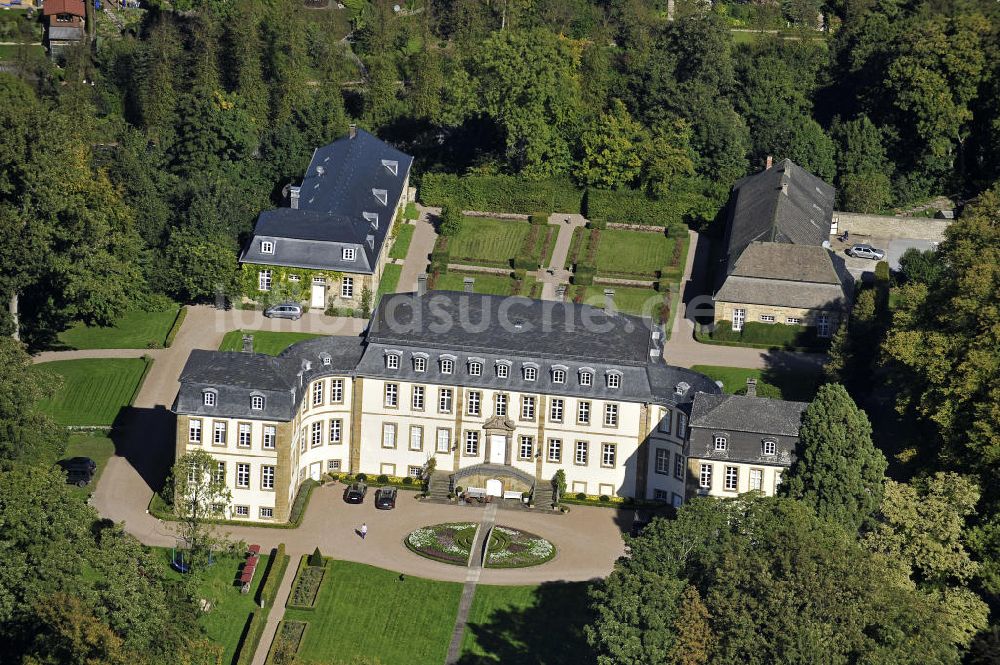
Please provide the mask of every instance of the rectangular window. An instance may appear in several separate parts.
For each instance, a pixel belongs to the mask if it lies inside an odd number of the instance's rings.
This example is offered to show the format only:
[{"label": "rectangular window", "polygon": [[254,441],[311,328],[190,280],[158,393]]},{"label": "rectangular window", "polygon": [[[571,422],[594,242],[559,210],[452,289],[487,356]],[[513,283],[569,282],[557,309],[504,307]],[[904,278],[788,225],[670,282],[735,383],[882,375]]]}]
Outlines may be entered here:
[{"label": "rectangular window", "polygon": [[248,488],[250,483],[250,464],[246,463],[236,463],[236,488]]},{"label": "rectangular window", "polygon": [[208,406],[215,406],[216,402],[216,393],[212,391],[205,391],[203,394],[203,405]]},{"label": "rectangular window", "polygon": [[496,365],[496,373],[498,378],[504,379],[508,378],[509,374],[509,365],[502,363]]},{"label": "rectangular window", "polygon": [[296,274],[288,274],[286,279],[290,282],[299,282],[300,280],[300,276]]},{"label": "rectangular window", "polygon": [[408,476],[412,478],[421,478],[423,474],[423,466],[411,466],[407,466]]},{"label": "rectangular window", "polygon": [[217,483],[224,484],[226,479],[226,462],[218,462],[216,470],[214,476],[214,481]]},{"label": "rectangular window", "polygon": [[731,329],[734,331],[741,331],[745,322],[746,316],[746,310],[742,308],[734,308]]},{"label": "rectangular window", "polygon": [[481,393],[478,391],[469,391],[467,398],[467,413],[471,416],[479,416],[481,413]]},{"label": "rectangular window", "polygon": [[213,438],[213,444],[218,445],[225,446],[227,437],[227,425],[225,421],[214,421]]},{"label": "rectangular window", "polygon": [[465,455],[470,456],[478,455],[479,437],[479,431],[466,431],[465,448]]},{"label": "rectangular window", "polygon": [[272,425],[265,425],[263,429],[263,448],[270,450],[275,448],[276,436],[276,427]]},{"label": "rectangular window", "polygon": [[521,435],[519,442],[519,460],[529,460],[533,457],[534,441],[533,437],[525,435]]},{"label": "rectangular window", "polygon": [[258,285],[260,291],[265,292],[270,291],[272,283],[272,275],[271,270],[263,270],[258,272],[259,281]]},{"label": "rectangular window", "polygon": [[354,285],[354,281],[353,277],[348,277],[346,276],[342,278],[341,287],[341,297],[347,299],[353,298]]},{"label": "rectangular window", "polygon": [[322,444],[323,425],[322,422],[315,422],[311,424],[310,441],[311,447],[315,448]]},{"label": "rectangular window", "polygon": [[273,490],[275,482],[275,467],[272,465],[262,465],[261,470],[261,488],[265,490]]},{"label": "rectangular window", "polygon": [[672,411],[665,409],[661,409],[661,416],[659,424],[659,430],[661,433],[670,434],[672,421]]},{"label": "rectangular window", "polygon": [[341,460],[327,460],[327,472],[339,471],[341,468]]},{"label": "rectangular window", "polygon": [[614,467],[616,463],[616,444],[610,443],[604,443],[602,446],[602,467]]},{"label": "rectangular window", "polygon": [[450,437],[450,430],[446,428],[438,428],[437,433],[436,451],[440,453],[449,453],[451,448]]},{"label": "rectangular window", "polygon": [[523,377],[525,381],[535,381],[537,376],[537,368],[530,366],[525,366],[523,369]]},{"label": "rectangular window", "polygon": [[269,507],[265,507],[261,506],[259,510],[261,519],[273,519],[273,508]]},{"label": "rectangular window", "polygon": [[394,353],[390,353],[385,356],[386,364],[387,369],[395,370],[399,368],[399,355]]},{"label": "rectangular window", "polygon": [[682,439],[686,436],[687,418],[686,414],[682,413],[678,413],[677,421],[676,436]]},{"label": "rectangular window", "polygon": [[412,386],[411,403],[412,410],[424,410],[425,392],[425,386]]},{"label": "rectangular window", "polygon": [[329,423],[329,444],[338,444],[342,443],[342,419],[331,419]]},{"label": "rectangular window", "polygon": [[396,408],[398,405],[398,393],[399,389],[398,384],[390,383],[386,383],[384,387],[384,405],[387,407]]},{"label": "rectangular window", "polygon": [[249,516],[249,506],[243,505],[238,505],[233,507],[233,513],[235,517],[245,518]]},{"label": "rectangular window", "polygon": [[575,445],[575,464],[580,465],[586,465],[588,462],[589,443],[585,441],[577,441]]},{"label": "rectangular window", "polygon": [[452,374],[454,370],[454,360],[447,358],[442,358],[440,361],[440,370],[442,374]]},{"label": "rectangular window", "polygon": [[535,417],[535,398],[532,396],[522,396],[521,413],[521,418],[527,420],[533,420]]},{"label": "rectangular window", "polygon": [[499,393],[495,395],[495,415],[500,416],[507,416],[508,408],[508,396],[505,394]]},{"label": "rectangular window", "polygon": [[248,423],[238,423],[238,446],[241,447],[247,448],[251,446],[251,425]]},{"label": "rectangular window", "polygon": [[312,389],[312,406],[323,405],[324,387],[324,382],[321,380],[314,383]]},{"label": "rectangular window", "polygon": [[189,442],[201,444],[202,440],[202,421],[199,419],[191,419],[189,422]]},{"label": "rectangular window", "polygon": [[423,449],[423,426],[410,425],[410,440],[409,449],[413,451],[419,451]]},{"label": "rectangular window", "polygon": [[565,381],[566,374],[565,370],[559,369],[552,369],[552,379],[553,383],[560,384],[564,383]]},{"label": "rectangular window", "polygon": [[736,491],[738,486],[738,467],[732,466],[725,466],[724,488],[728,491]]},{"label": "rectangular window", "polygon": [[564,407],[564,400],[560,398],[552,398],[550,402],[550,420],[554,422],[562,422]]},{"label": "rectangular window", "polygon": [[685,466],[685,462],[684,458],[681,454],[675,453],[674,472],[674,476],[676,479],[683,480],[684,478]]},{"label": "rectangular window", "polygon": [[617,427],[618,424],[619,410],[618,404],[614,403],[605,403],[604,425],[607,427]]},{"label": "rectangular window", "polygon": [[274,254],[274,243],[271,241],[261,241],[260,246],[261,253],[266,254]]},{"label": "rectangular window", "polygon": [[796,325],[801,325],[802,321],[801,317],[786,317],[785,321],[787,324]]},{"label": "rectangular window", "polygon": [[591,403],[587,401],[579,401],[578,406],[577,423],[580,424],[586,425],[590,423],[590,419]]},{"label": "rectangular window", "polygon": [[617,389],[620,387],[621,375],[615,372],[612,372],[607,375],[606,379],[607,383],[607,387],[611,389]]},{"label": "rectangular window", "polygon": [[451,413],[452,409],[452,405],[453,393],[452,389],[446,388],[439,389],[439,407],[438,409],[440,413]]},{"label": "rectangular window", "polygon": [[762,444],[762,453],[767,456],[772,456],[776,454],[776,442],[772,440],[764,440]]},{"label": "rectangular window", "polygon": [[701,464],[700,468],[699,487],[706,489],[711,489],[712,473],[712,464]]},{"label": "rectangular window", "polygon": [[343,248],[342,257],[344,261],[354,261],[356,258],[356,248]]},{"label": "rectangular window", "polygon": [[554,439],[549,439],[548,444],[547,458],[550,463],[561,463],[561,457],[562,441],[559,439],[552,438]]},{"label": "rectangular window", "polygon": [[393,423],[384,423],[383,425],[382,448],[396,448],[396,425]]},{"label": "rectangular window", "polygon": [[775,315],[770,315],[760,314],[759,318],[761,322],[770,323],[775,323]]},{"label": "rectangular window", "polygon": [[307,448],[307,432],[305,427],[302,427],[299,442],[300,453],[305,453]]},{"label": "rectangular window", "polygon": [[344,383],[343,379],[331,379],[330,386],[330,400],[331,404],[342,403],[343,401],[344,387]]},{"label": "rectangular window", "polygon": [[477,361],[470,361],[468,365],[468,371],[471,376],[481,376],[482,372],[482,364]]},{"label": "rectangular window", "polygon": [[717,435],[713,437],[714,445],[714,451],[727,451],[727,438],[721,435]]},{"label": "rectangular window", "polygon": [[762,479],[763,473],[761,469],[749,469],[749,490],[754,491],[760,491],[762,488]]},{"label": "rectangular window", "polygon": [[668,501],[669,495],[667,491],[658,489],[654,489],[653,496],[654,501],[660,501],[664,502]]},{"label": "rectangular window", "polygon": [[413,363],[414,371],[419,372],[426,372],[426,358],[419,356],[415,356],[413,359]]},{"label": "rectangular window", "polygon": [[657,448],[655,452],[655,473],[663,475],[669,475],[670,469],[669,462],[670,464],[670,451],[662,448]]},{"label": "rectangular window", "polygon": [[817,318],[817,335],[822,338],[829,337],[830,335],[830,320],[828,314],[820,314]]},{"label": "rectangular window", "polygon": [[593,374],[589,371],[583,371],[579,373],[579,382],[581,386],[592,386]]}]

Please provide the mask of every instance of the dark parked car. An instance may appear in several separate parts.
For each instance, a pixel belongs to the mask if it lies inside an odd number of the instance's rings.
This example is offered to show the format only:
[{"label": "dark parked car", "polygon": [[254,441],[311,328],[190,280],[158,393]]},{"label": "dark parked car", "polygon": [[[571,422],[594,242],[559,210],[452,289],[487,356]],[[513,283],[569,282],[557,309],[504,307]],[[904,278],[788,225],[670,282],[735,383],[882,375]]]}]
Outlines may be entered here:
[{"label": "dark parked car", "polygon": [[297,303],[281,303],[283,304],[273,305],[265,309],[264,316],[270,318],[282,318],[294,320],[298,320],[303,314],[303,309],[301,305]]},{"label": "dark parked car", "polygon": [[345,489],[344,496],[344,501],[348,503],[357,504],[363,503],[367,490],[367,485],[362,482],[355,482]]},{"label": "dark parked car", "polygon": [[867,244],[855,244],[847,250],[848,254],[853,257],[870,259],[875,260],[882,260],[885,256],[884,250],[876,248]]},{"label": "dark parked car", "polygon": [[377,490],[375,494],[375,505],[377,509],[390,510],[396,506],[397,489],[392,487],[382,487]]},{"label": "dark parked car", "polygon": [[86,457],[74,457],[59,463],[67,474],[67,483],[76,485],[80,487],[84,487],[92,481],[97,469],[97,465],[95,461]]}]

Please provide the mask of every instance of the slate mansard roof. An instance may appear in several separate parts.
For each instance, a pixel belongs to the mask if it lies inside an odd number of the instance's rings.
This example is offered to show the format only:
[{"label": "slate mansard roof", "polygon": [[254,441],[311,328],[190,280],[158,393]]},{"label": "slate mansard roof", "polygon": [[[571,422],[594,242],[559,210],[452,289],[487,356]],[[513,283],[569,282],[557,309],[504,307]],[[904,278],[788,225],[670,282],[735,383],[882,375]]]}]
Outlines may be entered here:
[{"label": "slate mansard roof", "polygon": [[[361,337],[320,337],[293,345],[276,358],[258,354],[193,351],[180,377],[181,387],[173,410],[183,414],[290,421],[307,385],[314,379],[329,376],[358,376],[442,385],[641,402],[686,407],[698,392],[719,393],[719,388],[711,379],[691,370],[668,365],[662,361],[662,332],[652,327],[650,320],[626,315],[610,316],[588,305],[439,291],[423,295],[397,294],[384,296],[366,333]],[[266,396],[264,410],[251,411],[251,392],[258,391]],[[214,388],[219,396],[214,407],[203,406],[203,391]],[[581,370],[594,373],[592,386],[581,386],[578,379]],[[615,372],[621,376],[620,388],[608,388],[606,374]],[[440,364],[442,356],[454,361],[453,374],[442,374]],[[400,355],[398,369],[388,369],[385,357],[391,353]],[[467,369],[472,360],[482,363],[482,375],[472,376]],[[536,380],[524,380],[523,366],[536,366]],[[509,364],[508,378],[497,378],[496,364]],[[565,370],[565,383],[553,382],[552,368]],[[426,357],[426,371],[416,372],[413,357]]]},{"label": "slate mansard roof", "polygon": [[[690,419],[690,435],[686,450],[690,457],[736,462],[788,467],[794,461],[803,411],[808,407],[808,403],[758,397],[712,394],[696,394],[693,400]],[[726,450],[715,450],[714,439],[717,434],[727,438]],[[774,441],[774,454],[764,454],[764,440]]]},{"label": "slate mansard roof", "polygon": [[[352,135],[316,149],[300,186],[292,190],[292,207],[265,211],[258,217],[253,236],[244,249],[240,259],[241,263],[266,264],[371,274],[394,217],[396,203],[400,200],[413,159],[363,130],[356,129]],[[261,252],[261,241],[272,241],[274,249],[273,255]],[[352,262],[343,258],[343,248],[355,248],[355,258]]]}]

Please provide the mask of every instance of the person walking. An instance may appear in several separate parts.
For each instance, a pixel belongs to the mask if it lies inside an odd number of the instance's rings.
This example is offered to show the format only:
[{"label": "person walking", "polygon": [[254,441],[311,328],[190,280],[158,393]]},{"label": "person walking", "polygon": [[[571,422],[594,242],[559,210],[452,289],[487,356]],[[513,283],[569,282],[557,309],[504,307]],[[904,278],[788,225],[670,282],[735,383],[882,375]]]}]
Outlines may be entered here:
[{"label": "person walking", "polygon": [[367,524],[363,523],[361,526],[359,531],[361,539],[364,540],[366,537],[368,530]]}]

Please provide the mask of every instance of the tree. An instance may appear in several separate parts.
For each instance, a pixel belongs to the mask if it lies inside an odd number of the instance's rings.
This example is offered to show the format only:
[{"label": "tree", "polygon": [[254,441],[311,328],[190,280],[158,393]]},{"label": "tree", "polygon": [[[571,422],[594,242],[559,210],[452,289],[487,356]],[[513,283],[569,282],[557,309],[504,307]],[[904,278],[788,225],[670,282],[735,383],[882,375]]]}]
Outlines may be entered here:
[{"label": "tree", "polygon": [[708,663],[714,638],[711,631],[709,612],[701,598],[696,587],[688,585],[681,594],[677,615],[673,628],[677,637],[670,653],[670,664],[675,665],[704,665]]},{"label": "tree", "polygon": [[820,388],[815,398],[803,414],[795,460],[783,479],[782,487],[785,495],[801,500],[814,509],[821,518],[834,520],[854,532],[868,523],[880,504],[883,494],[884,474],[887,464],[881,452],[874,447],[871,437],[871,426],[866,414],[857,407],[843,386],[839,384],[826,384]]},{"label": "tree", "polygon": [[129,665],[135,663],[141,664],[149,662],[137,653],[126,651],[121,638],[92,613],[92,608],[79,598],[64,592],[57,592],[50,596],[38,599],[33,605],[31,614],[34,636],[32,644],[24,649],[22,664],[28,665],[94,665],[98,663],[109,665]]},{"label": "tree", "polygon": [[221,541],[214,533],[210,520],[223,518],[225,509],[231,502],[231,493],[223,477],[218,472],[218,462],[204,450],[195,450],[180,457],[174,465],[168,483],[172,483],[172,499],[174,515],[178,518],[178,534],[187,547],[193,570],[203,566],[212,550],[218,547]]},{"label": "tree", "polygon": [[649,143],[649,135],[642,125],[633,120],[625,106],[620,100],[614,99],[608,111],[597,116],[580,138],[581,156],[575,174],[578,180],[584,185],[610,189],[634,186],[639,177],[644,161],[644,154]]},{"label": "tree", "polygon": [[455,236],[460,232],[464,223],[464,219],[461,208],[452,201],[446,201],[442,208],[438,229],[441,236],[448,237]]},{"label": "tree", "polygon": [[209,234],[182,227],[174,229],[164,250],[165,266],[162,286],[165,291],[184,301],[195,301],[213,298],[218,293],[234,293],[237,267],[235,247],[230,237],[219,233]]},{"label": "tree", "polygon": [[686,121],[678,119],[670,123],[663,123],[653,129],[644,157],[642,183],[648,194],[656,198],[666,197],[679,181],[694,175],[694,153],[691,147],[691,131]]},{"label": "tree", "polygon": [[937,252],[930,250],[923,251],[912,247],[907,249],[899,260],[901,276],[906,283],[918,283],[930,286],[934,285],[946,267],[940,262]]},{"label": "tree", "polygon": [[50,396],[58,386],[59,376],[50,373],[30,371],[32,361],[21,343],[8,337],[0,337],[0,463],[5,460],[50,465],[63,455],[67,441],[66,430],[37,410],[39,400]]}]

